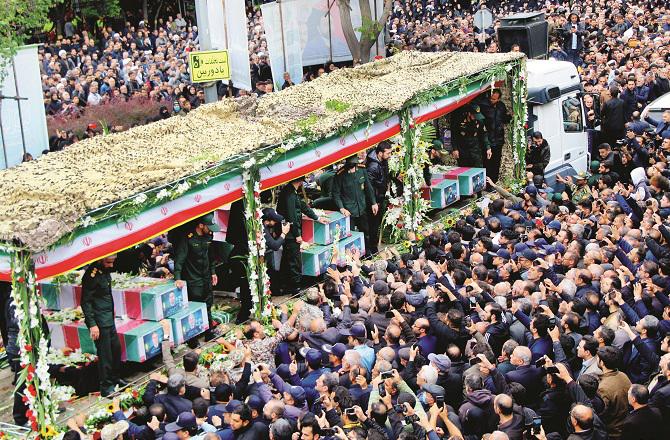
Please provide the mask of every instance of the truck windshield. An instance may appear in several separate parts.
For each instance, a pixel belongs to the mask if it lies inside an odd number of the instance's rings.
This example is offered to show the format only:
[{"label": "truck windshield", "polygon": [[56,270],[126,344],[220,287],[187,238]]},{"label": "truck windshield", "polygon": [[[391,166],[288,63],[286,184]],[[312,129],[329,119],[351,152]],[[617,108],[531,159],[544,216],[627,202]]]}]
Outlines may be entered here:
[{"label": "truck windshield", "polygon": [[579,99],[574,97],[566,98],[562,103],[563,124],[565,132],[579,132],[583,131],[583,123],[581,103]]}]

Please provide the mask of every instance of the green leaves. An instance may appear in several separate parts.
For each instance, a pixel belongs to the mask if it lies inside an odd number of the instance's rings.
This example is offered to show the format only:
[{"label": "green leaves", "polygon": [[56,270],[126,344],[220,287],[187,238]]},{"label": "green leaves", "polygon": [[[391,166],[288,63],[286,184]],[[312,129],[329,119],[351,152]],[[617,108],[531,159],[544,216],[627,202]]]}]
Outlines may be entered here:
[{"label": "green leaves", "polygon": [[351,104],[341,101],[333,99],[334,100],[330,100],[326,101],[325,105],[326,109],[340,113],[344,112],[350,108]]}]

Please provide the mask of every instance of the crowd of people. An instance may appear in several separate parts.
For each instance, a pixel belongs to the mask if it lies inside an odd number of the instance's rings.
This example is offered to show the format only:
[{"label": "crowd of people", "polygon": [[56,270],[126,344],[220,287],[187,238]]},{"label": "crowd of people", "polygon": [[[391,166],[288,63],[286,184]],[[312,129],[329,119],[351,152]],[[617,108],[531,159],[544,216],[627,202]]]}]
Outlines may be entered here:
[{"label": "crowd of people", "polygon": [[[670,415],[670,207],[670,111],[660,120],[646,119],[643,109],[650,101],[670,91],[669,72],[670,12],[663,1],[627,3],[586,0],[580,3],[499,2],[487,4],[497,17],[513,12],[543,8],[550,25],[550,57],[573,62],[579,69],[585,94],[583,104],[593,147],[589,173],[560,177],[550,187],[543,178],[551,150],[540,132],[529,135],[526,184],[519,195],[498,186],[496,170],[510,117],[496,90],[451,118],[451,128],[461,123],[465,134],[448,146],[436,142],[429,154],[433,162],[450,153],[463,166],[487,166],[489,187],[500,195],[459,219],[452,228],[427,230],[402,254],[390,247],[372,261],[355,252],[343,263],[336,257],[318,287],[309,288],[290,311],[283,305],[271,331],[249,317],[250,302],[243,267],[232,265],[225,281],[241,290],[243,327],[235,343],[217,339],[235,365],[230,370],[210,372],[199,366],[199,350],[188,350],[181,366],[174,365],[168,340],[162,346],[168,374],[152,374],[140,411],[129,421],[114,400],[114,422],[102,428],[102,439],[172,439],[371,440],[507,439],[632,440],[670,438],[666,420]],[[78,100],[77,107],[139,95],[166,100],[165,117],[203,102],[187,78],[186,53],[197,47],[197,29],[178,16],[154,30],[128,24],[122,33],[104,29],[95,41],[76,33],[45,47],[42,57],[47,112],[63,112]],[[302,287],[300,257],[302,214],[321,221],[311,207],[332,209],[351,217],[352,226],[366,234],[366,248],[374,252],[387,199],[389,144],[383,143],[315,177],[321,192],[310,208],[302,199],[303,178],[289,183],[279,192],[277,207],[264,210],[263,221],[270,263],[274,251],[283,248],[281,261],[268,267],[274,293],[295,294]],[[494,29],[475,29],[472,15],[479,6],[465,2],[395,0],[388,23],[389,50],[499,51]],[[204,217],[169,239],[181,257],[172,259],[164,237],[133,250],[133,258],[154,276],[173,276],[178,280],[207,280],[198,295],[211,306],[211,288],[219,282],[205,257],[215,223]],[[273,91],[260,13],[251,11],[249,29],[252,76],[259,94]],[[65,437],[69,440],[87,438],[80,420],[72,419]],[[247,235],[230,227],[235,255],[243,254]],[[115,264],[104,260],[90,267],[102,276]],[[182,247],[193,239],[200,245]]]}]

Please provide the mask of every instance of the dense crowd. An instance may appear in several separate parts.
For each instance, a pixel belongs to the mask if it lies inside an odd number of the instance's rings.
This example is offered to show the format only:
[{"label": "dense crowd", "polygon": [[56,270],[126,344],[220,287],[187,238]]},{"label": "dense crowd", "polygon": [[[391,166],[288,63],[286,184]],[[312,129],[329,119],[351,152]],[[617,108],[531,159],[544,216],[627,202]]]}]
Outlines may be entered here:
[{"label": "dense crowd", "polygon": [[[550,24],[550,56],[577,64],[585,91],[584,106],[593,143],[591,173],[559,177],[550,188],[543,179],[551,150],[540,132],[529,137],[525,188],[515,195],[488,180],[499,197],[466,214],[449,229],[429,229],[402,253],[389,248],[372,261],[354,252],[342,264],[336,257],[325,278],[266,328],[254,319],[245,323],[235,343],[218,339],[234,365],[224,371],[209,371],[199,366],[199,350],[187,351],[181,366],[175,365],[168,340],[162,346],[167,375],[153,374],[143,398],[144,407],[129,421],[114,401],[114,421],[102,430],[102,439],[177,439],[368,440],[511,439],[628,440],[669,438],[670,396],[670,179],[670,111],[659,121],[643,118],[645,104],[670,90],[668,56],[670,17],[667,5],[657,0],[632,4],[589,0],[580,3],[544,5]],[[166,115],[199,103],[198,91],[188,84],[184,55],[197,46],[197,30],[178,17],[154,32],[131,26],[117,34],[107,29],[95,44],[73,35],[44,49],[45,90],[59,113],[67,107],[64,96],[92,105],[104,99],[125,99],[136,94],[167,100]],[[390,49],[498,51],[494,29],[474,29],[470,3],[446,1],[395,1],[389,23]],[[383,144],[314,180],[322,185],[320,202],[352,217],[352,225],[373,236],[386,203],[389,145]],[[302,178],[282,188],[277,208],[264,211],[263,222],[270,251],[284,247],[283,261],[270,272],[282,293],[295,293],[302,283],[289,249],[299,249],[301,237],[294,220],[304,214],[319,220],[311,208],[298,199]],[[501,144],[508,115],[496,92],[479,100],[481,111],[469,106],[465,115],[488,129],[481,159]],[[154,276],[173,276],[175,269],[163,237],[132,250],[135,265]],[[253,79],[264,91],[270,75],[260,13],[251,12],[249,32]],[[495,14],[534,8],[521,1],[489,5]],[[73,419],[65,439],[86,438],[81,422]],[[361,192],[347,186],[349,175],[362,178]],[[431,151],[431,159],[446,153],[438,141]],[[464,150],[449,151],[462,162]]]}]

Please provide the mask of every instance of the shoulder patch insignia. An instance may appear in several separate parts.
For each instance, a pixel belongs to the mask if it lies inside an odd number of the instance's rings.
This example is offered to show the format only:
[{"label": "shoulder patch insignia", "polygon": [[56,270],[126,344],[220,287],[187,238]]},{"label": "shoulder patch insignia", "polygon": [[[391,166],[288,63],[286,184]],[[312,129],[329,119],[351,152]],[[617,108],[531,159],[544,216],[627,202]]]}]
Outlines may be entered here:
[{"label": "shoulder patch insignia", "polygon": [[193,233],[189,233],[187,237],[190,238],[192,238],[193,237]]}]

